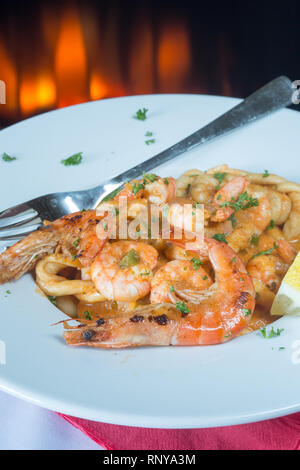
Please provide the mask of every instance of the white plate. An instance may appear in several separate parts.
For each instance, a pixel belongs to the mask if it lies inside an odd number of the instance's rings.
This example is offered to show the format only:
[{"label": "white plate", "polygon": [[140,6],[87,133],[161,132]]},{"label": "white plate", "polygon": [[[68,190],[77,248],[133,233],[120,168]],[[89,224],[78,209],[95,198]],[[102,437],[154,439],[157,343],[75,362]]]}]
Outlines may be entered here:
[{"label": "white plate", "polygon": [[[222,345],[206,347],[187,347],[141,348],[121,351],[67,347],[62,338],[62,326],[50,327],[52,323],[65,317],[49,302],[36,293],[35,285],[30,274],[15,283],[0,286],[0,340],[6,344],[6,365],[0,365],[0,388],[8,392],[47,408],[84,418],[118,424],[149,427],[182,428],[222,426],[257,421],[300,411],[300,366],[296,360],[295,340],[300,340],[300,320],[295,318],[281,318],[274,326],[286,329],[277,339],[265,340],[256,332]],[[10,127],[0,133],[0,151],[14,155],[19,159],[11,163],[0,162],[0,210],[47,192],[80,189],[96,185],[107,177],[114,175],[142,161],[196,130],[237,103],[236,99],[191,95],[156,95],[131,97],[90,103],[45,114]],[[172,175],[177,176],[187,169],[196,168],[205,169],[225,162],[234,167],[261,172],[265,169],[300,182],[298,166],[300,113],[284,110],[246,128],[190,152],[158,170],[162,176]],[[59,163],[61,159],[81,150],[85,153],[83,163],[77,167],[65,167]],[[148,119],[143,122],[131,118],[136,110],[142,107],[149,108]],[[145,131],[153,131],[156,144],[145,146]],[[9,288],[11,295],[4,294]],[[279,352],[278,347],[287,348]]]}]

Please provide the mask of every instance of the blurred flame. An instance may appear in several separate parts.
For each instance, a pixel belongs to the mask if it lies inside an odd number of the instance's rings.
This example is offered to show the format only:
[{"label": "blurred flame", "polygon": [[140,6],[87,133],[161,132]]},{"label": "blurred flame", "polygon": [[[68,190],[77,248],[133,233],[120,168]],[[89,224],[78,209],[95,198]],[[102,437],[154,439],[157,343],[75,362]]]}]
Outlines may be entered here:
[{"label": "blurred flame", "polygon": [[52,77],[48,74],[45,73],[35,77],[24,78],[21,82],[20,87],[20,108],[23,114],[29,114],[39,109],[54,107],[56,100],[56,89],[54,81]]},{"label": "blurred flame", "polygon": [[145,17],[143,21],[140,22],[141,26],[134,30],[130,60],[130,82],[134,93],[152,93],[154,89],[154,57],[153,34],[147,17]]},{"label": "blurred flame", "polygon": [[0,76],[1,80],[4,81],[6,90],[6,104],[2,108],[8,111],[17,111],[18,109],[17,81],[17,75],[15,66],[9,56],[2,43],[0,41],[0,65],[1,63]]},{"label": "blurred flame", "polygon": [[188,31],[184,23],[178,23],[176,24],[166,24],[160,36],[158,51],[158,72],[160,91],[175,92],[181,90],[184,81],[189,71],[191,62],[190,47],[190,40]]},{"label": "blurred flame", "polygon": [[108,96],[109,92],[108,86],[107,86],[99,73],[95,72],[94,71],[91,75],[90,86],[90,96],[92,100],[96,100],[104,98]]},{"label": "blurred flame", "polygon": [[[134,93],[173,92],[180,92],[185,89],[185,83],[191,68],[191,52],[189,32],[184,21],[180,18],[176,19],[168,19],[162,23],[157,35],[153,29],[150,16],[146,10],[141,9],[139,17],[133,30],[131,41],[128,45],[123,46],[120,12],[116,5],[110,6],[105,14],[105,22],[99,20],[93,9],[85,11],[85,15],[80,16],[80,12],[74,3],[70,2],[63,6],[59,16],[57,9],[45,8],[41,11],[41,22],[43,38],[40,43],[41,53],[32,54],[32,61],[24,60],[24,65],[19,72],[4,46],[0,40],[0,79],[6,83],[6,105],[0,108],[2,114],[12,112],[17,116],[19,109],[25,115],[31,114],[38,110],[42,110],[65,106],[83,102]],[[222,61],[226,44],[222,40],[220,47],[222,76],[227,75],[229,63],[228,57]],[[226,94],[230,94],[230,82],[223,76],[223,87]],[[124,62],[123,57],[128,58],[128,66],[125,75],[122,67]],[[127,54],[127,46],[129,50],[129,58]]]},{"label": "blurred flame", "polygon": [[59,32],[55,60],[55,70],[58,94],[58,106],[61,107],[86,101],[88,99],[87,78],[87,64],[84,40],[78,11],[75,7],[66,9],[61,19],[61,27]]}]

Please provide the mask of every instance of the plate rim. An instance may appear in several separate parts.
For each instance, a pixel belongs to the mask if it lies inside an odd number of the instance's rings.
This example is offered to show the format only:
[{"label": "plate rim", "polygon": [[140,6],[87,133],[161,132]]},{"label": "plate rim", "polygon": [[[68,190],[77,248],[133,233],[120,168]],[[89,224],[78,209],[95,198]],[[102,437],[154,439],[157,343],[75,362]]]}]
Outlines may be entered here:
[{"label": "plate rim", "polygon": [[[95,417],[95,409],[92,416],[90,408],[69,405],[66,401],[54,399],[49,399],[49,395],[41,394],[30,391],[15,384],[18,388],[18,390],[14,388],[14,381],[3,380],[0,367],[0,389],[12,395],[38,405],[55,411],[62,414],[68,414],[85,419],[98,420],[102,422],[138,427],[161,428],[161,423],[156,423],[157,420],[156,415],[151,425],[145,423],[145,418],[147,423],[151,422],[151,416],[145,416],[122,413],[118,412],[115,416],[110,410],[106,419],[104,410],[100,410]],[[258,414],[247,414],[243,416],[237,416],[234,418],[230,415],[222,417],[222,421],[217,424],[215,418],[206,421],[199,426],[199,422],[192,424],[189,416],[189,423],[179,425],[181,429],[227,426],[263,421],[285,415],[289,415],[294,413],[300,411],[300,397],[299,403],[275,410],[267,410]],[[199,94],[166,93],[162,94],[150,94],[119,97],[87,102],[67,107],[38,114],[2,129],[2,133],[34,119],[38,119],[53,113],[62,112],[67,109],[79,109],[97,103],[119,100],[140,99],[148,97],[162,97],[166,96],[185,97],[202,97],[232,101],[238,103],[242,101],[241,99],[232,97],[226,97],[215,95]],[[174,421],[168,417],[169,423],[165,424],[163,428],[170,429],[174,429],[178,428],[178,423],[175,416]],[[292,111],[294,116],[298,113],[294,110],[286,109],[284,111]],[[199,421],[199,416],[193,419]]]}]

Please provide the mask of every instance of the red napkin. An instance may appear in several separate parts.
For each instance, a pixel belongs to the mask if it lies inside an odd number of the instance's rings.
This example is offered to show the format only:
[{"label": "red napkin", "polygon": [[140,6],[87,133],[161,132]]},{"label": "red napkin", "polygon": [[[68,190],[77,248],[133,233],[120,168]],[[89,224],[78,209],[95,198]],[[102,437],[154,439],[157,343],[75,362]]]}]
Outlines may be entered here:
[{"label": "red napkin", "polygon": [[281,418],[255,423],[235,426],[201,429],[162,429],[140,428],[114,425],[91,421],[64,415],[62,417],[82,431],[107,450],[300,450],[300,413]]}]

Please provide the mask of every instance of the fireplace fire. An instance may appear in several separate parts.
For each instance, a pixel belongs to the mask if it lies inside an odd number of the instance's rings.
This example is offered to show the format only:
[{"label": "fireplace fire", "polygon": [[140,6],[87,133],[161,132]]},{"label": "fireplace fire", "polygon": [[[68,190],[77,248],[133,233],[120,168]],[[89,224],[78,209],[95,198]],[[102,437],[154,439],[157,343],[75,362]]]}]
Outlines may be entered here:
[{"label": "fireplace fire", "polygon": [[[153,31],[146,12],[142,10],[132,37],[127,46],[121,43],[119,26],[120,16],[118,11],[112,8],[106,12],[106,20],[104,25],[98,25],[92,8],[82,13],[76,4],[67,4],[57,8],[54,14],[52,5],[45,5],[41,12],[41,22],[37,46],[38,54],[29,47],[22,59],[11,53],[8,42],[5,37],[1,38],[0,49],[1,78],[7,85],[5,107],[0,108],[0,118],[9,121],[27,117],[40,112],[88,101],[139,93],[172,92],[180,92],[189,91],[186,86],[191,66],[191,52],[189,31],[184,18],[169,19],[159,27],[159,31]],[[127,67],[123,68],[124,53],[127,57]]]},{"label": "fireplace fire", "polygon": [[[92,0],[72,0],[57,2],[31,0],[27,2],[10,1],[5,4],[0,20],[0,79],[6,86],[6,105],[0,107],[0,125],[3,126],[38,113],[91,100],[145,93],[201,93],[243,96],[276,76],[284,73],[296,80],[299,66],[294,59],[299,51],[297,15],[289,15],[289,6],[285,5],[276,17],[276,6],[272,7],[273,23],[269,21],[270,10],[262,6],[260,11],[261,23],[257,21],[256,13],[251,7],[237,2],[232,11],[224,6],[216,9],[214,5],[204,5],[194,2],[133,0],[129,2],[114,0],[103,2]],[[256,18],[255,37],[250,36],[251,22]],[[289,28],[289,39],[283,40],[285,20]],[[294,48],[288,50],[287,41],[293,42]],[[272,38],[272,48],[268,38],[269,31]],[[276,25],[280,22],[281,37]],[[276,42],[280,42],[282,47],[276,49]],[[293,32],[293,17],[296,22]]]}]

